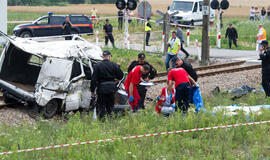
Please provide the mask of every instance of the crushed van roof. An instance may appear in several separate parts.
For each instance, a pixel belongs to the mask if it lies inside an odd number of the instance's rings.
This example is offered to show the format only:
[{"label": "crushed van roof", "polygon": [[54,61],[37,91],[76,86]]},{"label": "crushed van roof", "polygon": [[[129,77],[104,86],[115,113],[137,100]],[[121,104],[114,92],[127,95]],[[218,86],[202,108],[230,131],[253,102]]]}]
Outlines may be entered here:
[{"label": "crushed van roof", "polygon": [[89,58],[96,60],[102,60],[102,52],[101,48],[97,46],[86,41],[78,40],[57,41],[40,42],[28,39],[21,38],[17,37],[17,38],[10,40],[12,39],[8,40],[17,47],[21,49],[26,52],[33,54],[40,57],[46,57],[65,58],[69,58],[74,57],[76,58],[80,57]]}]

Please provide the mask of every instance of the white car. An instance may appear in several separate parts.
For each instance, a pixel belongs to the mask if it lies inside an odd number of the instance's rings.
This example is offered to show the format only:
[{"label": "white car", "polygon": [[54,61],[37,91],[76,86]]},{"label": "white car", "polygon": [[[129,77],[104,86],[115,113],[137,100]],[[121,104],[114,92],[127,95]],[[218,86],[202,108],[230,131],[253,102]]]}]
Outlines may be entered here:
[{"label": "white car", "polygon": [[[193,25],[191,26],[198,25],[202,25],[203,23],[203,0],[174,0],[169,8],[168,13],[171,14],[177,11],[180,12],[173,17],[176,19],[176,24]],[[215,10],[214,10],[210,8],[210,21],[213,22],[215,17]]]}]

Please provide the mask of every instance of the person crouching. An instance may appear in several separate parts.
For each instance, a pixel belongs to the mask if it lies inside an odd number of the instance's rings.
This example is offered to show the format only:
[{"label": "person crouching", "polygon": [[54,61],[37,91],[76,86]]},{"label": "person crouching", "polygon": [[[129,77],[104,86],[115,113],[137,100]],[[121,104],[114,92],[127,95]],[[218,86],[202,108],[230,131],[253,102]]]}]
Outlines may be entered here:
[{"label": "person crouching", "polygon": [[[174,113],[176,109],[175,100],[175,89],[172,90],[172,93],[169,93],[168,87],[164,87],[163,89],[162,87],[162,90],[160,94],[157,98],[158,101],[156,107],[156,111],[158,114],[162,113],[163,115],[168,116],[173,113]],[[168,82],[167,83],[168,85]]]},{"label": "person crouching", "polygon": [[[169,80],[168,87],[169,93],[172,93],[173,91],[173,80],[175,83],[175,91],[176,89],[175,96],[175,100],[177,103],[179,109],[183,111],[183,113],[187,113],[189,106],[189,96],[190,88],[191,88],[190,84],[197,85],[194,79],[182,68],[175,68],[171,70],[168,75],[168,82]],[[180,63],[180,59],[178,58],[176,61],[176,67],[179,67]]]},{"label": "person crouching", "polygon": [[139,108],[139,104],[138,102],[140,99],[139,93],[138,92],[137,87],[139,84],[139,83],[143,81],[142,78],[142,74],[148,74],[150,71],[150,66],[148,65],[142,65],[144,66],[139,65],[132,69],[132,70],[128,75],[127,79],[124,84],[125,86],[125,90],[127,91],[129,100],[129,104],[131,105],[132,109],[133,112],[137,112]]}]

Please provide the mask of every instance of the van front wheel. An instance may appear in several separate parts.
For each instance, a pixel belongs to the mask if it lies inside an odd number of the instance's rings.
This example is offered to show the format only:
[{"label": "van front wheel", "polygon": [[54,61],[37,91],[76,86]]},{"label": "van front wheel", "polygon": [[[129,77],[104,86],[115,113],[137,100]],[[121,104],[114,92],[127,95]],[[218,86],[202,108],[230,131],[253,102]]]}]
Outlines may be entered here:
[{"label": "van front wheel", "polygon": [[43,116],[44,114],[44,118],[49,119],[51,118],[57,113],[59,108],[59,104],[58,104],[57,100],[54,99],[50,101],[44,106],[43,110],[44,109],[43,113],[44,112]]}]

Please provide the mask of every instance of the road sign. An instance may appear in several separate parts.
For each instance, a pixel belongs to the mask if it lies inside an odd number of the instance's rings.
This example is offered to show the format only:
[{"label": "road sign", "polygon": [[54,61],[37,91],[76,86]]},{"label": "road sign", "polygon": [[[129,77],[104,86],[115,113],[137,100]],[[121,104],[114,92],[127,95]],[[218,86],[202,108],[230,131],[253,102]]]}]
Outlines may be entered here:
[{"label": "road sign", "polygon": [[[170,20],[172,23],[176,23],[177,17],[174,16],[180,12],[177,11],[171,14],[170,15]],[[155,12],[163,17],[155,22],[158,23],[159,23],[164,21],[165,15],[165,14],[158,10]]]},{"label": "road sign", "polygon": [[[151,16],[152,11],[152,7],[151,6],[147,1],[144,1],[140,3],[138,7],[138,13],[141,18],[147,17],[146,18]],[[145,12],[146,16],[144,14]]]},{"label": "road sign", "polygon": [[210,13],[209,6],[203,6],[202,11],[203,15],[209,15]]}]

